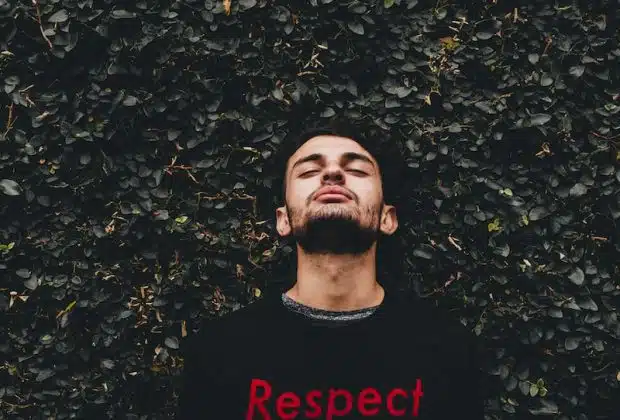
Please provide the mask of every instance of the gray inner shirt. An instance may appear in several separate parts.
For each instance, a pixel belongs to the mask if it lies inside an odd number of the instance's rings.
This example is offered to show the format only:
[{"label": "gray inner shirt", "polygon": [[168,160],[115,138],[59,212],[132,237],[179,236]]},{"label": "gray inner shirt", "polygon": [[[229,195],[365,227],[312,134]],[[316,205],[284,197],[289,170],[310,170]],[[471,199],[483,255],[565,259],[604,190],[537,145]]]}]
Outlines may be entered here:
[{"label": "gray inner shirt", "polygon": [[365,318],[373,314],[380,305],[370,307],[357,310],[343,311],[333,311],[314,308],[297,302],[290,298],[284,293],[282,293],[282,303],[290,310],[296,312],[322,324],[336,325],[345,325]]}]

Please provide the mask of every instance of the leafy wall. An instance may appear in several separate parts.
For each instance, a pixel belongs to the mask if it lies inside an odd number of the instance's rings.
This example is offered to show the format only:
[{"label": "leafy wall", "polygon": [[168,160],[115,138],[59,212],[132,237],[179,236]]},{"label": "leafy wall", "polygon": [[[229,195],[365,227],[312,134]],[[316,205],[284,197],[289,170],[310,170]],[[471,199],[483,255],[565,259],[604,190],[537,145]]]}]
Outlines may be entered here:
[{"label": "leafy wall", "polygon": [[308,117],[327,118],[336,115],[373,122],[386,132],[385,141],[403,137],[411,181],[404,235],[408,281],[401,285],[455,312],[489,347],[486,369],[497,384],[487,402],[489,419],[520,419],[537,414],[559,419],[613,419],[620,384],[618,251],[620,204],[619,35],[615,1],[393,1],[373,2],[320,0],[279,2],[263,0],[14,1],[0,0],[0,121],[0,355],[0,417],[5,418],[94,418],[163,419],[175,412],[183,338],[200,328],[201,322],[247,304],[275,286],[272,271],[289,263],[292,250],[273,233],[273,201],[266,197],[279,185],[268,164],[291,127]]}]

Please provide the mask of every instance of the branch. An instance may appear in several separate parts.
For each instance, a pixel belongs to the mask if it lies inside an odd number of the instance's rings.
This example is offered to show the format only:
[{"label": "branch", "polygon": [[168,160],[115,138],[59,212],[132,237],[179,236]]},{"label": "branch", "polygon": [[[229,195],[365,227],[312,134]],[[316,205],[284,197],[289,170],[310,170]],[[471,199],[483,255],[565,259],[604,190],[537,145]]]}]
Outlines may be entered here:
[{"label": "branch", "polygon": [[40,30],[43,37],[47,43],[51,51],[53,49],[53,45],[49,39],[45,34],[42,25],[40,10],[37,0],[32,0],[33,5],[36,7],[37,16],[37,20],[39,24]]}]

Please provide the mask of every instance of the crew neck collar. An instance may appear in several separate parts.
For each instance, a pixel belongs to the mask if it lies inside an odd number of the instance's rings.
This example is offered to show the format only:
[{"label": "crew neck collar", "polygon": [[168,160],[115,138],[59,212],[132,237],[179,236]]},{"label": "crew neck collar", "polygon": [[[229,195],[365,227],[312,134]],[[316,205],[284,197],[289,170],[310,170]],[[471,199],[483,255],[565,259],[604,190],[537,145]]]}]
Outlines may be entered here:
[{"label": "crew neck collar", "polygon": [[290,324],[291,329],[296,330],[302,330],[307,333],[318,332],[338,331],[343,332],[354,331],[375,326],[378,322],[386,317],[393,309],[396,304],[396,294],[384,287],[384,298],[375,308],[372,314],[349,323],[345,325],[340,325],[336,328],[327,324],[318,322],[300,313],[293,311],[286,307],[282,300],[282,292],[278,293],[274,293],[271,297],[271,306],[274,310],[275,320],[284,322]]}]

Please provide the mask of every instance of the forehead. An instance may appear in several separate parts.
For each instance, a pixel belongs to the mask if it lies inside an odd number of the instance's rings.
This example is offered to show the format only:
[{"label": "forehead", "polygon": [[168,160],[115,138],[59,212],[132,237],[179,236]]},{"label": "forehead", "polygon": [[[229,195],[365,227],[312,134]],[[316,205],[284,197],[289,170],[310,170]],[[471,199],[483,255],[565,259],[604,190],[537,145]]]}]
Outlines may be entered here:
[{"label": "forehead", "polygon": [[299,147],[289,160],[289,166],[299,159],[311,154],[319,154],[323,155],[328,159],[334,159],[346,153],[353,152],[365,155],[371,159],[376,164],[374,157],[368,151],[355,141],[349,138],[330,135],[322,135],[311,138]]}]

